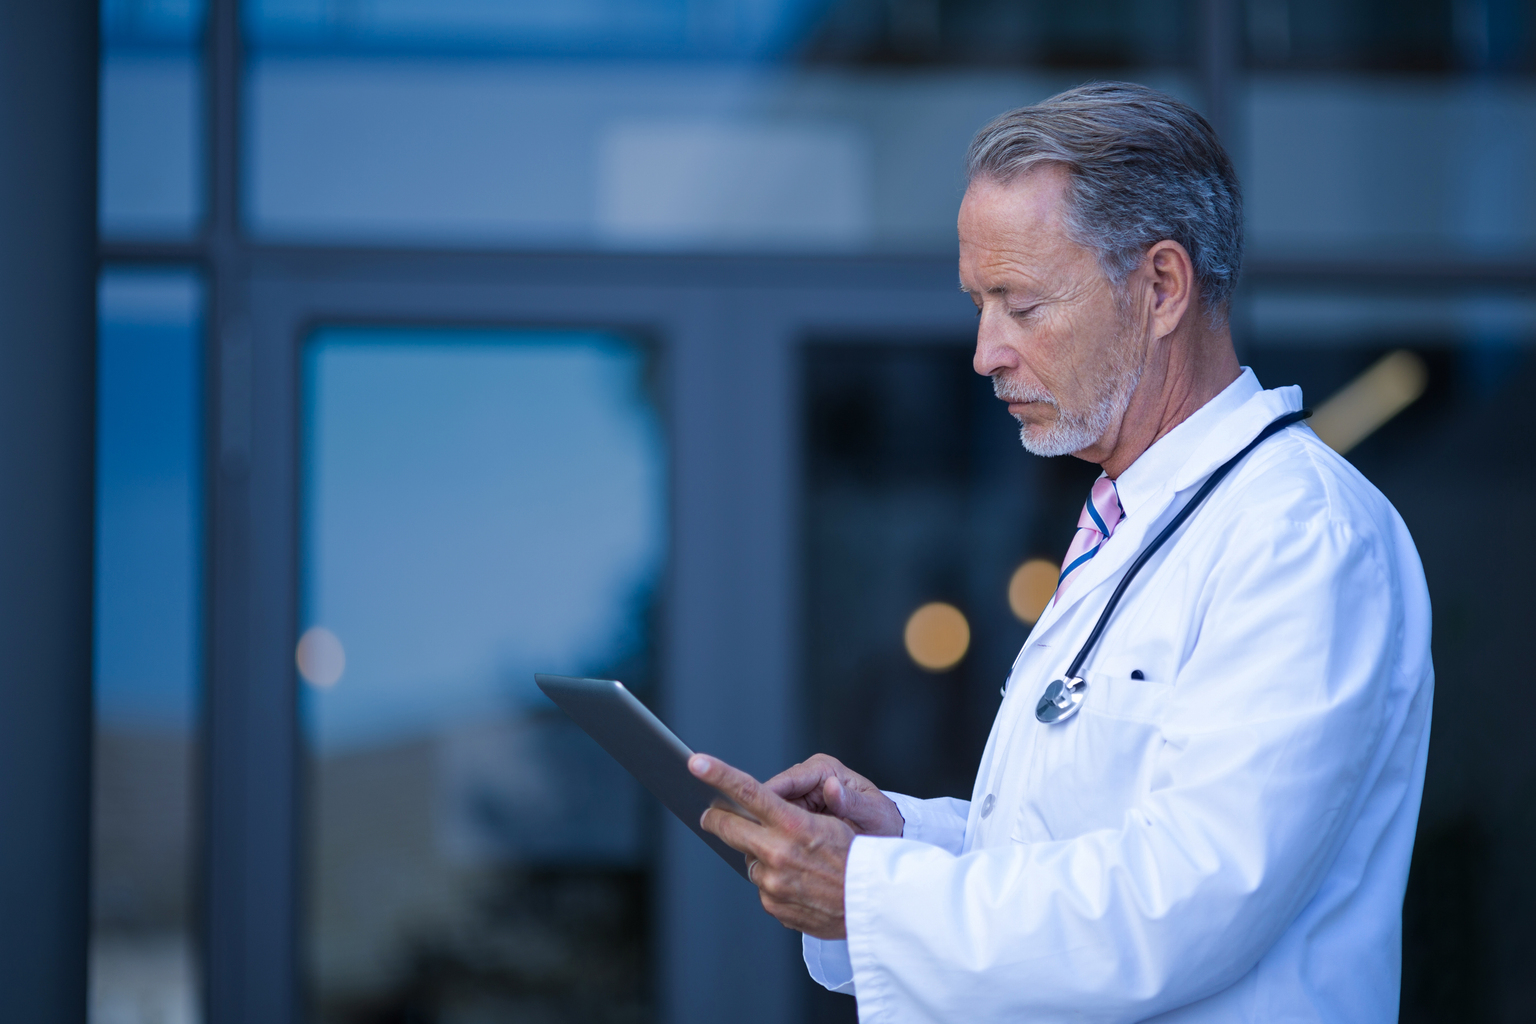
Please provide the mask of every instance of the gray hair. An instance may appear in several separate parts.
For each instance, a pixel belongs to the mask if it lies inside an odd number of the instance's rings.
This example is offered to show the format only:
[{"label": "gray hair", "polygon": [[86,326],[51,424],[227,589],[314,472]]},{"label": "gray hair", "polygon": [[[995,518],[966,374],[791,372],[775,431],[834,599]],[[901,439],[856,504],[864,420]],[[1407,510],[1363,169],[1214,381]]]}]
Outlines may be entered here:
[{"label": "gray hair", "polygon": [[1191,256],[1205,315],[1214,326],[1224,322],[1242,261],[1243,237],[1242,197],[1235,171],[1213,128],[1196,110],[1163,93],[1131,82],[1090,83],[997,117],[977,133],[967,154],[967,184],[986,179],[1007,186],[1041,163],[1060,164],[1069,170],[1066,223],[1074,239],[1097,254],[1100,265],[1115,287],[1121,287],[1152,245],[1166,238],[1180,243]]}]

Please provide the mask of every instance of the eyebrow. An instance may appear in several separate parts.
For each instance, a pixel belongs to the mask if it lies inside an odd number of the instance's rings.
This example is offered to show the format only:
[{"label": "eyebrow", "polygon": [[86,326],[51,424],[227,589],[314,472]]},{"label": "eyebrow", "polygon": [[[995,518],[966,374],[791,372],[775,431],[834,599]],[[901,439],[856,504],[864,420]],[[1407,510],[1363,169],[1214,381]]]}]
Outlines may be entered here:
[{"label": "eyebrow", "polygon": [[[1009,289],[1004,286],[994,286],[983,291],[982,294],[993,295],[1005,295],[1009,293]],[[966,287],[962,280],[958,286],[960,291],[967,295],[972,294],[972,290]]]}]

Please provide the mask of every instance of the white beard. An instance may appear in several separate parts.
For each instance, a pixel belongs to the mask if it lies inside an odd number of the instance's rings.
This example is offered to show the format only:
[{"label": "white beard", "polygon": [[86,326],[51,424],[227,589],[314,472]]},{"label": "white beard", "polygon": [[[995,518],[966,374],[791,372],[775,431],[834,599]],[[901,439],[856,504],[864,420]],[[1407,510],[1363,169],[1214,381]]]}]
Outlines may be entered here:
[{"label": "white beard", "polygon": [[1096,399],[1087,410],[1065,410],[1046,389],[1006,378],[1002,370],[993,375],[994,392],[998,398],[1012,402],[1035,402],[1050,405],[1058,411],[1055,420],[1048,425],[1032,424],[1020,418],[1020,438],[1024,448],[1033,454],[1046,457],[1065,455],[1084,450],[1100,441],[1114,422],[1124,414],[1141,376],[1142,367],[1137,363],[1125,367],[1111,366],[1098,384]]}]

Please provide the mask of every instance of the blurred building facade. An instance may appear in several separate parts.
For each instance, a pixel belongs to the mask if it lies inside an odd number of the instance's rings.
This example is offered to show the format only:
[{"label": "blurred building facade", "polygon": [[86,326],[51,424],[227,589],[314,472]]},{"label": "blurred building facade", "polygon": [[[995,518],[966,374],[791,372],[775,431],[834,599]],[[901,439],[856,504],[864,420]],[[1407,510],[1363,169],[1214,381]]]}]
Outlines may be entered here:
[{"label": "blurred building facade", "polygon": [[[1412,352],[1427,382],[1349,453],[1398,506],[1419,541],[1435,602],[1440,701],[1406,922],[1403,1020],[1516,1021],[1536,1014],[1536,988],[1521,968],[1536,957],[1536,761],[1519,739],[1534,702],[1519,676],[1523,581],[1536,553],[1520,530],[1500,531],[1497,558],[1473,554],[1494,500],[1518,507],[1536,485],[1519,398],[1532,383],[1536,330],[1536,5],[1512,0],[1205,0],[1156,5],[1136,0],[580,0],[559,4],[400,0],[107,0],[103,6],[97,670],[98,709],[93,1014],[95,1021],[852,1021],[853,1001],[814,990],[798,966],[798,948],[724,865],[648,801],[530,688],[533,670],[622,677],[690,744],[764,775],[822,748],[894,790],[966,796],[1003,677],[1029,626],[1009,587],[1024,562],[1060,559],[1093,469],[1029,456],[969,361],[974,312],[954,284],[954,226],[965,143],[992,116],[1090,78],[1135,78],[1189,99],[1214,119],[1248,190],[1248,267],[1233,317],[1239,350],[1267,386],[1298,382],[1313,405],[1341,392],[1388,352]],[[915,665],[901,641],[910,613],[940,600],[965,614],[970,645],[939,673]]]}]

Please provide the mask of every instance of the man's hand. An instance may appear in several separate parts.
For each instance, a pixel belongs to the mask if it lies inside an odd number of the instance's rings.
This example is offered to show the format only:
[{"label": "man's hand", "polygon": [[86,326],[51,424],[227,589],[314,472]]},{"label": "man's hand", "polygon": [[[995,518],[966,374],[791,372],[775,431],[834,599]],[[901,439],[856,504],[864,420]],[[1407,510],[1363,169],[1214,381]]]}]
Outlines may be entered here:
[{"label": "man's hand", "polygon": [[840,819],[791,804],[745,773],[707,755],[693,755],[687,765],[696,777],[728,796],[759,820],[753,821],[724,807],[713,807],[703,813],[700,825],[746,856],[749,878],[758,886],[763,907],[783,925],[822,939],[846,938],[844,918],[844,873],[855,831]]},{"label": "man's hand", "polygon": [[873,783],[849,769],[836,759],[826,754],[818,754],[780,773],[764,784],[769,790],[789,802],[817,814],[830,814],[843,820],[858,834],[897,837],[903,836],[905,822],[896,804],[883,794]]}]

